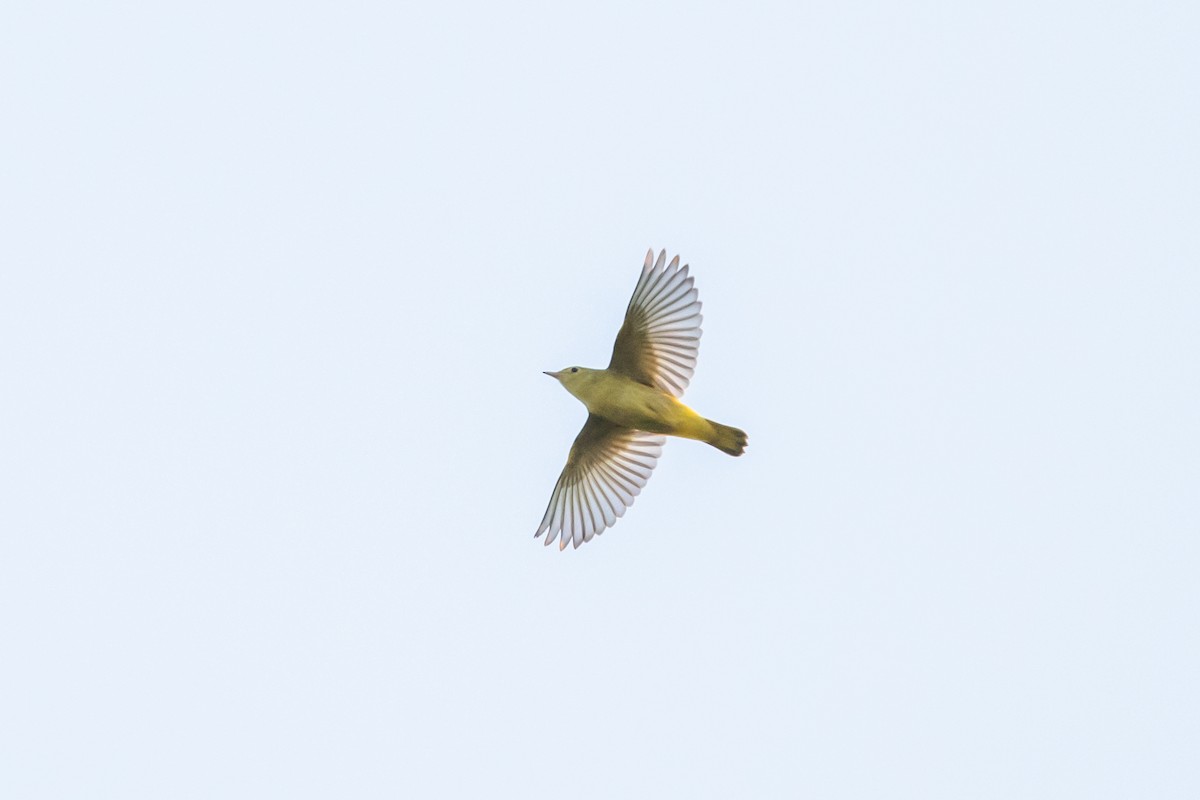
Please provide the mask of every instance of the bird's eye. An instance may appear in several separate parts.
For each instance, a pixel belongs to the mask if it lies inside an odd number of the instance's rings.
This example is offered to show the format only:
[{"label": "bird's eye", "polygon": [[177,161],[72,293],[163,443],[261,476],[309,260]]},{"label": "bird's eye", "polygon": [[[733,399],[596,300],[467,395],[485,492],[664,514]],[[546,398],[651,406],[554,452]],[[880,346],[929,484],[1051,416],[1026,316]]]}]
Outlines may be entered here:
[{"label": "bird's eye", "polygon": [[578,372],[578,368],[576,367],[572,367],[570,371],[573,373],[577,373]]}]

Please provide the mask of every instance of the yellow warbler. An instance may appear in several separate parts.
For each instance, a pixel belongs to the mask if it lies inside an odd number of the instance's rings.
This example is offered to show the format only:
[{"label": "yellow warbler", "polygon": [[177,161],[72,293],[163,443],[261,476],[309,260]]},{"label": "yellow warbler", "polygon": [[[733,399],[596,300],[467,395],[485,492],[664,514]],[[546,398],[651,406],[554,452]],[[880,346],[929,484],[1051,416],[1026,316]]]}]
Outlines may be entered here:
[{"label": "yellow warbler", "polygon": [[606,370],[572,367],[549,373],[586,406],[590,414],[574,442],[535,537],[546,533],[546,546],[559,538],[561,551],[569,542],[577,547],[616,523],[644,487],[659,457],[667,434],[706,442],[731,455],[739,456],[744,452],[748,436],[741,430],[706,419],[678,400],[689,383],[695,368],[701,331],[701,304],[686,265],[680,268],[678,255],[664,268],[665,250],[654,261],[652,249],[647,255]]}]

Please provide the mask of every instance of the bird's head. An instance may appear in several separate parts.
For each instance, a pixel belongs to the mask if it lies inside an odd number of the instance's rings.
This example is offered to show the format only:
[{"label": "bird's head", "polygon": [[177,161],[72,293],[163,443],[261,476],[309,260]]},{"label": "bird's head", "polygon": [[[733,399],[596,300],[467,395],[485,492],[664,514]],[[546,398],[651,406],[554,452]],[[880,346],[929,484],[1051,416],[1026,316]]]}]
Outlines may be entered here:
[{"label": "bird's head", "polygon": [[543,373],[556,379],[569,391],[576,395],[575,390],[588,380],[597,370],[577,366],[567,367],[557,372],[547,371]]}]

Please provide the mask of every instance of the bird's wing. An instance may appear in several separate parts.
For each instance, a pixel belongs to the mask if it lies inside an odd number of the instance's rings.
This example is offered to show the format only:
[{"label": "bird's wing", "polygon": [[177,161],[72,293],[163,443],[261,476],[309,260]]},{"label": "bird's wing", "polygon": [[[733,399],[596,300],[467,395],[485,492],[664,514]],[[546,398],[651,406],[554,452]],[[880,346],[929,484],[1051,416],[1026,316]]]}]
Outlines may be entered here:
[{"label": "bird's wing", "polygon": [[571,542],[576,548],[615,523],[633,503],[651,475],[665,442],[665,436],[623,427],[595,415],[590,415],[573,443],[567,463],[556,484],[543,519],[535,535],[547,534],[544,544],[549,545],[561,534],[560,550]]},{"label": "bird's wing", "polygon": [[617,336],[608,369],[628,376],[644,384],[656,387],[677,397],[683,394],[694,372],[701,333],[701,303],[686,264],[680,270],[678,255],[664,269],[665,249],[654,262],[652,251],[648,251],[642,273],[629,303],[623,324]]}]

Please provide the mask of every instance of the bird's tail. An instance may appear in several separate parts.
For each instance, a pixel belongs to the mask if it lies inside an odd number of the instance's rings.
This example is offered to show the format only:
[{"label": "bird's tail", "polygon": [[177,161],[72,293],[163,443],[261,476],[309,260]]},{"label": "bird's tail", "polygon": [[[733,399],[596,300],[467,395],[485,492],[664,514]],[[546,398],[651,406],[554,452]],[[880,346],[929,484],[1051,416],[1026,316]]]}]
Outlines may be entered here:
[{"label": "bird's tail", "polygon": [[746,433],[740,429],[718,423],[711,420],[706,420],[712,427],[712,435],[704,441],[732,456],[739,456],[743,454],[746,448],[748,437]]}]

